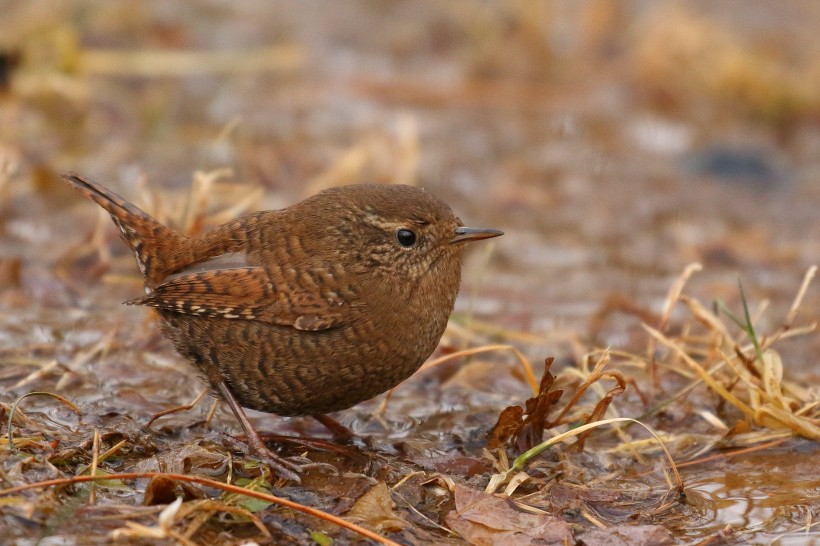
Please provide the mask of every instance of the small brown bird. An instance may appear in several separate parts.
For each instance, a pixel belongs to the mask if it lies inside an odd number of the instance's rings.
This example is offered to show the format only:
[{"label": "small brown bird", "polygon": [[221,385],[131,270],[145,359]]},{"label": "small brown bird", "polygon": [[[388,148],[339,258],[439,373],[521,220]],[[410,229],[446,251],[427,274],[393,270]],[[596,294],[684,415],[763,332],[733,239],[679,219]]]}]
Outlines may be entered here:
[{"label": "small brown bird", "polygon": [[414,373],[435,349],[445,328],[459,289],[463,243],[502,235],[502,231],[464,227],[447,204],[419,188],[402,185],[353,185],[328,189],[285,209],[252,213],[222,225],[198,237],[188,237],[169,228],[109,190],[71,173],[63,179],[108,212],[135,254],[146,288],[146,295],[125,303],[152,306],[160,315],[162,332],[227,402],[246,431],[251,447],[275,466],[280,474],[298,482],[297,466],[270,453],[245,416],[240,406],[286,416],[309,415],[322,419],[323,414],[342,410],[389,390]]}]

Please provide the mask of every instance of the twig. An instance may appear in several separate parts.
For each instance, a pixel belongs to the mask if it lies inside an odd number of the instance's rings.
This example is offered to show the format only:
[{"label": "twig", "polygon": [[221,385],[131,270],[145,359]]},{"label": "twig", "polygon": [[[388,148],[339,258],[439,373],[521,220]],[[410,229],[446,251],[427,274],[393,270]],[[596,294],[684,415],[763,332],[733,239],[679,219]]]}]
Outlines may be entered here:
[{"label": "twig", "polygon": [[391,546],[400,546],[399,544],[387,538],[355,524],[333,515],[311,507],[303,505],[287,499],[198,476],[152,472],[137,472],[133,473],[112,474],[101,476],[78,476],[67,478],[49,480],[22,485],[0,490],[0,497],[28,490],[104,480],[120,480],[149,479],[159,477],[179,481],[194,483],[271,502],[320,519],[333,523],[379,543]]}]

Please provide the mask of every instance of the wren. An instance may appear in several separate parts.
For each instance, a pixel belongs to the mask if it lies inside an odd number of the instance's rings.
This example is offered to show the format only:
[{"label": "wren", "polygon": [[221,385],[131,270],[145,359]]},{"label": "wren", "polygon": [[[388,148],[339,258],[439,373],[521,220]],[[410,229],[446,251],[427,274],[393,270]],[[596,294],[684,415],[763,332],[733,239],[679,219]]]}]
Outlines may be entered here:
[{"label": "wren", "polygon": [[285,209],[250,213],[196,237],[186,236],[164,225],[108,189],[71,173],[63,179],[108,212],[135,254],[147,294],[125,303],[153,307],[161,317],[161,330],[182,356],[189,360],[214,391],[224,398],[246,431],[252,449],[272,463],[281,476],[298,481],[298,466],[269,452],[240,407],[286,416],[307,415],[317,417],[347,408],[389,390],[414,373],[438,346],[459,290],[464,243],[503,235],[501,231],[466,227],[446,203],[419,188],[403,185],[352,185],[327,189]]}]

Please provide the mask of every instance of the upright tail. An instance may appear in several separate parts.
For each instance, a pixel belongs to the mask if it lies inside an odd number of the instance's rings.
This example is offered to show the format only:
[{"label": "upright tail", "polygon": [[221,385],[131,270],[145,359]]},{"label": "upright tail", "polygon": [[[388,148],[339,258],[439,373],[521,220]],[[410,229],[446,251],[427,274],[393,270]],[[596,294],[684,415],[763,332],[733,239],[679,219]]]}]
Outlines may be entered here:
[{"label": "upright tail", "polygon": [[165,226],[149,215],[110,190],[72,173],[65,173],[62,178],[86,197],[94,201],[110,214],[115,224],[120,230],[123,237],[134,251],[139,268],[145,279],[145,283],[148,288],[153,289],[178,267],[176,258],[183,254],[182,250],[187,237]]}]

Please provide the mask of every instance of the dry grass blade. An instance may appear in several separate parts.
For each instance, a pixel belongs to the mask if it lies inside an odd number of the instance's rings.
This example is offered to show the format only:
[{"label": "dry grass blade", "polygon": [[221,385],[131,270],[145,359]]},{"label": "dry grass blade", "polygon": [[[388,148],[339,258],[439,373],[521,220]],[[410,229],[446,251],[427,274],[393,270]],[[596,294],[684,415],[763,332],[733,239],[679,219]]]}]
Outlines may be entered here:
[{"label": "dry grass blade", "polygon": [[687,307],[695,319],[699,322],[711,333],[719,335],[721,340],[727,341],[731,340],[731,335],[722,320],[714,313],[707,308],[699,301],[682,294],[680,299]]},{"label": "dry grass blade", "polygon": [[[90,468],[90,475],[95,476],[97,473],[99,458],[100,434],[96,428],[94,432],[92,451],[92,460]],[[90,490],[88,504],[96,504],[96,483],[92,482]]]},{"label": "dry grass blade", "polygon": [[[667,294],[662,311],[661,318],[657,327],[660,332],[666,329],[671,311],[675,304],[680,298],[685,285],[694,273],[703,269],[701,263],[691,263],[685,267],[685,269],[672,285]],[[656,347],[655,340],[651,339],[647,345],[647,358],[649,362],[649,369],[653,384],[657,384],[658,379],[656,363],[654,357]]]},{"label": "dry grass blade", "polygon": [[10,390],[16,390],[39,380],[65,367],[55,359],[53,359],[48,361],[40,362],[41,367],[32,372],[24,377],[11,387]]},{"label": "dry grass blade", "polygon": [[799,308],[804,298],[809,285],[815,276],[817,271],[817,266],[815,265],[809,268],[804,277],[800,287],[787,316],[786,322],[786,326],[789,327],[793,324],[799,311]]},{"label": "dry grass blade", "polygon": [[625,422],[636,423],[645,428],[657,441],[663,450],[675,477],[676,487],[679,493],[683,493],[684,485],[671,454],[658,435],[652,428],[636,419],[622,417],[602,420],[583,425],[557,435],[543,442],[517,457],[509,469],[492,476],[485,492],[492,494],[518,474],[522,472],[526,465],[534,458],[550,447],[569,438],[580,435],[592,429],[606,425]]},{"label": "dry grass blade", "polygon": [[682,468],[704,464],[717,460],[723,460],[728,458],[750,453],[753,453],[780,446],[791,438],[785,437],[779,439],[764,443],[757,444],[751,447],[717,453],[709,456],[678,463],[678,469]]},{"label": "dry grass blade", "polygon": [[[490,322],[484,322],[474,317],[470,317],[468,329],[452,319],[448,322],[447,329],[452,331],[458,335],[467,339],[471,340],[480,338],[475,334],[481,334],[497,339],[501,338],[506,340],[535,345],[542,345],[546,337],[542,334],[537,334],[524,331],[512,330]],[[551,330],[550,335],[555,334],[558,330]]]},{"label": "dry grass blade", "polygon": [[171,414],[189,411],[199,404],[210,391],[206,388],[203,388],[189,404],[182,405],[163,410],[154,414],[146,424],[146,428],[150,428],[153,423],[158,419]]},{"label": "dry grass blade", "polygon": [[[22,491],[103,480],[122,480],[149,479],[157,477],[202,485],[263,500],[286,507],[305,514],[322,519],[382,544],[390,546],[399,546],[399,544],[389,539],[360,526],[328,513],[287,499],[198,476],[155,472],[129,473],[111,474],[104,476],[78,476],[44,481],[22,485],[0,490],[0,497],[11,495]],[[181,498],[176,501],[181,503]]]},{"label": "dry grass blade", "polygon": [[229,176],[232,174],[230,169],[221,169],[208,172],[196,171],[193,176],[193,180],[188,197],[186,198],[181,220],[179,222],[179,228],[183,233],[190,234],[196,234],[202,231],[203,227],[203,221],[208,205],[208,198],[212,191],[214,183],[220,178]]},{"label": "dry grass blade", "polygon": [[7,428],[7,436],[10,450],[15,450],[12,432],[14,415],[19,404],[26,398],[33,396],[49,396],[58,400],[69,407],[81,418],[82,417],[82,413],[78,407],[66,398],[54,393],[42,391],[36,391],[27,393],[18,398],[13,404],[9,413]]},{"label": "dry grass blade", "polygon": [[607,349],[600,357],[591,373],[587,375],[576,389],[572,397],[553,421],[553,426],[564,423],[564,419],[570,410],[579,402],[581,398],[592,385],[604,377],[609,376],[618,381],[621,387],[621,393],[625,387],[623,380],[619,373],[613,376],[608,373],[604,373],[603,368],[610,362],[610,354]]},{"label": "dry grass blade", "polygon": [[510,345],[496,344],[498,345],[488,345],[457,351],[434,359],[427,362],[421,367],[420,371],[429,369],[449,361],[482,353],[497,351],[509,351],[513,352],[521,365],[523,371],[527,381],[532,389],[534,395],[538,393],[539,384],[536,378],[531,364],[521,351]]},{"label": "dry grass blade", "polygon": [[675,342],[657,330],[649,326],[644,324],[643,327],[651,336],[673,351],[693,370],[700,379],[721,396],[731,403],[748,417],[753,417],[754,410],[730,392],[706,370],[688,354]]},{"label": "dry grass blade", "polygon": [[[149,188],[143,176],[138,183],[138,203],[143,210],[161,222],[173,226],[186,235],[195,235],[201,233],[208,225],[218,225],[238,217],[252,208],[263,195],[262,187],[235,184],[228,182],[233,176],[233,172],[229,167],[205,171],[194,171],[191,185],[186,195],[178,196],[159,189]],[[212,201],[216,204],[216,210],[209,211],[210,205]]]},{"label": "dry grass blade", "polygon": [[174,77],[191,76],[199,74],[234,74],[291,71],[303,65],[305,56],[302,47],[289,45],[268,47],[237,51],[204,51],[138,50],[130,51],[95,49],[81,50],[80,65],[85,72],[93,74],[157,77],[170,76]]},{"label": "dry grass blade", "polygon": [[154,541],[156,540],[171,539],[184,546],[198,546],[193,542],[170,527],[174,522],[182,504],[182,497],[178,497],[175,501],[171,503],[159,514],[157,527],[152,527],[129,521],[125,522],[125,528],[114,530],[111,534],[111,538],[117,541],[121,539],[141,539]]},{"label": "dry grass blade", "polygon": [[756,421],[760,424],[772,428],[786,427],[792,430],[795,434],[818,441],[820,441],[820,427],[815,424],[810,420],[796,415],[790,411],[769,405],[760,407]]},{"label": "dry grass blade", "polygon": [[[748,422],[774,430],[789,429],[794,434],[815,440],[820,439],[820,422],[813,415],[811,409],[820,405],[813,391],[786,381],[783,361],[773,347],[775,341],[800,333],[814,331],[814,325],[793,329],[793,324],[810,282],[816,274],[816,267],[812,267],[806,273],[783,326],[771,335],[758,335],[753,326],[753,318],[741,284],[739,287],[743,312],[741,316],[734,315],[726,306],[721,306],[726,316],[739,327],[748,340],[745,344],[732,338],[725,322],[695,299],[680,295],[679,299],[685,304],[696,321],[706,328],[707,336],[702,340],[707,350],[700,352],[689,345],[685,337],[673,338],[647,325],[642,325],[653,339],[670,349],[673,356],[681,361],[705,384],[727,402],[743,413]],[[721,361],[715,367],[708,364],[716,357]],[[698,383],[692,383],[684,392],[694,387]]]},{"label": "dry grass blade", "polygon": [[128,442],[124,439],[119,442],[103,453],[99,456],[98,463],[103,462],[116,453]]},{"label": "dry grass blade", "polygon": [[[420,368],[418,373],[453,360],[478,354],[495,351],[508,350],[514,353],[522,367],[524,375],[534,394],[538,395],[538,382],[535,378],[532,366],[526,357],[516,348],[510,345],[487,345],[453,352],[428,361]],[[376,413],[378,415],[383,414],[386,410],[393,393],[400,385],[388,391],[382,401]]]},{"label": "dry grass blade", "polygon": [[209,519],[213,513],[226,513],[231,514],[239,518],[244,518],[251,521],[254,525],[266,539],[271,540],[272,538],[270,533],[261,520],[261,519],[245,508],[216,500],[210,499],[201,499],[183,503],[176,514],[176,519],[181,520],[194,515],[194,520],[188,527],[183,535],[187,539],[194,535],[199,528]]},{"label": "dry grass blade", "polygon": [[661,316],[661,320],[658,326],[658,330],[664,330],[668,322],[671,311],[675,304],[679,299],[686,284],[693,274],[704,269],[700,263],[693,263],[686,266],[684,270],[672,285],[669,290],[663,308]]},{"label": "dry grass blade", "polygon": [[[643,420],[669,406],[669,405],[685,396],[699,385],[703,383],[703,379],[694,379],[692,382],[664,400],[662,400],[646,411],[638,417],[639,420]],[[725,362],[721,362],[710,368],[705,370],[708,375],[713,375],[726,365]]]},{"label": "dry grass blade", "polygon": [[[564,390],[555,386],[555,378],[550,371],[554,357],[548,357],[545,361],[544,372],[536,396],[525,401],[525,410],[516,405],[505,408],[500,414],[496,423],[489,433],[487,447],[491,449],[497,448],[510,441],[521,453],[542,442],[544,431],[574,421],[585,424],[602,419],[608,410],[615,397],[625,391],[627,380],[619,371],[603,371],[610,360],[610,353],[605,350],[590,373],[584,373],[579,370],[571,370],[570,373],[580,376],[582,380],[556,417],[550,418],[549,413],[562,397]],[[581,400],[591,387],[601,392],[601,398],[591,411],[584,411],[581,415],[569,417],[570,411],[577,408]],[[613,379],[617,385],[604,393],[598,382],[603,379]],[[578,451],[582,450],[588,433],[579,435],[576,445]]]},{"label": "dry grass blade", "polygon": [[[598,402],[587,420],[590,421],[597,421],[602,419],[613,401],[615,396],[622,394],[626,388],[626,382],[623,376],[617,371],[601,372],[597,379],[601,379],[606,377],[616,381],[616,386],[607,391],[602,399]],[[584,449],[584,443],[591,431],[586,433],[579,435],[577,442],[577,449],[580,451]]]},{"label": "dry grass blade", "polygon": [[418,166],[419,150],[417,122],[415,116],[405,114],[398,117],[395,129],[391,134],[367,134],[348,148],[339,152],[337,158],[323,171],[311,179],[305,189],[309,195],[330,187],[347,185],[361,182],[364,178],[375,183],[402,184],[415,185]]}]

